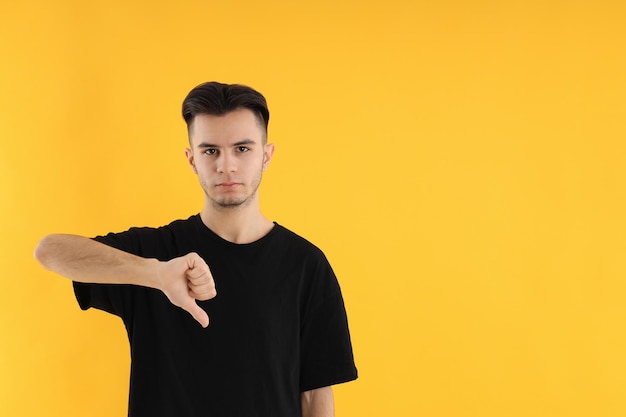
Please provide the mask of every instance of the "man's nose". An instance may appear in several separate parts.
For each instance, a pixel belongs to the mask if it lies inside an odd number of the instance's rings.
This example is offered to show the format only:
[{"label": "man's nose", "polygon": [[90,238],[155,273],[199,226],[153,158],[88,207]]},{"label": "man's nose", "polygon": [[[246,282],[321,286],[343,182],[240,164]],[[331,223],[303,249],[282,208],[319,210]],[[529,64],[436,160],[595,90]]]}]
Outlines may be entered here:
[{"label": "man's nose", "polygon": [[217,162],[217,166],[218,172],[222,173],[229,172],[236,172],[236,162],[234,156],[230,155],[226,152],[223,152],[218,158]]}]

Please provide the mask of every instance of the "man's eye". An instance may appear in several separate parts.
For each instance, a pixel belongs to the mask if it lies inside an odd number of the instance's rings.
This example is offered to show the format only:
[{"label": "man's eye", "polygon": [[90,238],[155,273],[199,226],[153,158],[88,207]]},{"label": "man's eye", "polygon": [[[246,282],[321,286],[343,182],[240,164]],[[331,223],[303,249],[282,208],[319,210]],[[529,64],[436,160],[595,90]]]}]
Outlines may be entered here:
[{"label": "man's eye", "polygon": [[249,148],[245,146],[240,146],[238,147],[237,148],[238,152],[243,152],[241,153],[249,151]]},{"label": "man's eye", "polygon": [[216,149],[206,149],[204,152],[205,154],[210,155],[214,155],[217,151]]}]

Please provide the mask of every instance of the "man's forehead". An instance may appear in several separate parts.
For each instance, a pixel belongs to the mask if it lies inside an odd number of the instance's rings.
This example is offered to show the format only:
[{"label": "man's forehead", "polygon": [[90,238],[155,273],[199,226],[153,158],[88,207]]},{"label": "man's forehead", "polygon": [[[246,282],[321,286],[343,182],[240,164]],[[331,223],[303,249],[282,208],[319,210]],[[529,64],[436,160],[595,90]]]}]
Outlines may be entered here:
[{"label": "man's forehead", "polygon": [[264,127],[260,122],[255,114],[250,110],[243,107],[221,115],[215,115],[203,113],[195,116],[189,127],[189,136],[190,142],[203,143],[210,143],[223,146],[234,145],[240,141],[264,142],[266,133]]}]

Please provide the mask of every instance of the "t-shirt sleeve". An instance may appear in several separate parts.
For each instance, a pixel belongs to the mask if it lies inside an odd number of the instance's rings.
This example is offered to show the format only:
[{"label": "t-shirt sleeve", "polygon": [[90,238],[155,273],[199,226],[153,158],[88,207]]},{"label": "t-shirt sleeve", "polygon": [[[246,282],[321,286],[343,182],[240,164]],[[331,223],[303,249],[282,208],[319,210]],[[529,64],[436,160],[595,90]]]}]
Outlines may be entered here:
[{"label": "t-shirt sleeve", "polygon": [[[123,318],[131,309],[132,298],[131,296],[132,286],[128,285],[83,283],[77,282],[73,282],[74,292],[78,303],[81,309],[86,310],[90,308],[94,308],[105,311]],[[138,250],[138,242],[135,238],[135,231],[132,229],[128,231],[120,233],[111,233],[105,236],[98,236],[93,239],[99,242],[124,251],[137,254]]]},{"label": "t-shirt sleeve", "polygon": [[301,340],[301,369],[300,388],[302,392],[309,390],[342,383],[356,379],[358,375],[354,360],[345,307],[339,284],[333,271],[326,258],[322,257],[315,268],[315,275],[307,305],[303,318]]}]

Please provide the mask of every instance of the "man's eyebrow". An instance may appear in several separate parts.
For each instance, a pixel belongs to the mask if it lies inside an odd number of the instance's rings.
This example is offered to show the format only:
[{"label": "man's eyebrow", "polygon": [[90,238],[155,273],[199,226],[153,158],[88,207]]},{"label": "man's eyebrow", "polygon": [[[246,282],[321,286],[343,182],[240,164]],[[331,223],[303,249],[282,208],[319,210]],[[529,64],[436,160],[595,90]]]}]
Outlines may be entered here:
[{"label": "man's eyebrow", "polygon": [[256,144],[256,141],[249,139],[245,139],[232,144],[232,146],[252,145]]},{"label": "man's eyebrow", "polygon": [[204,142],[201,143],[196,146],[199,148],[214,148],[219,147],[216,145]]},{"label": "man's eyebrow", "polygon": [[[257,143],[257,142],[251,139],[244,139],[231,144],[230,146],[234,147],[246,145],[253,145]],[[202,142],[196,146],[198,147],[196,148],[218,148],[221,146],[214,144],[213,144],[206,142]]]}]

